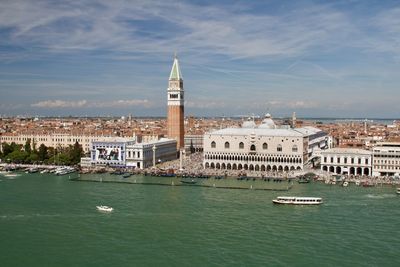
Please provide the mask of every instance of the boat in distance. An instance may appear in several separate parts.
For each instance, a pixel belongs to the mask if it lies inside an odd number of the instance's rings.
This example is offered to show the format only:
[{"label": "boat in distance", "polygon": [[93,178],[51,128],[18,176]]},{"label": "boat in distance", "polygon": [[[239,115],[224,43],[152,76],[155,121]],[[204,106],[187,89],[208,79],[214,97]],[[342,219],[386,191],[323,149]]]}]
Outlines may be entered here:
[{"label": "boat in distance", "polygon": [[113,210],[113,208],[108,206],[104,206],[100,205],[102,206],[96,206],[97,210],[99,211],[108,212],[112,212]]},{"label": "boat in distance", "polygon": [[279,204],[298,205],[319,205],[323,203],[322,198],[314,197],[298,197],[284,196],[280,196],[273,200],[274,205],[275,204]]},{"label": "boat in distance", "polygon": [[400,187],[396,189],[398,190],[396,192],[399,196],[400,194]]}]

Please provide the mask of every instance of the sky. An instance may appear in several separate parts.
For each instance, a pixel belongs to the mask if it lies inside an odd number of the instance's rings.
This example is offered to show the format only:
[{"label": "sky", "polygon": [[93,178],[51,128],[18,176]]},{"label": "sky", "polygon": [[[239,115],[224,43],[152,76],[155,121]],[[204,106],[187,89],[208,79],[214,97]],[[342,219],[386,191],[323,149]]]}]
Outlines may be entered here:
[{"label": "sky", "polygon": [[234,116],[261,115],[268,112],[277,117],[289,116],[294,112],[300,117],[395,118],[400,118],[400,2],[379,0],[315,1],[184,1],[62,0],[0,0],[0,116],[25,115],[36,116],[119,116],[131,114],[135,116],[166,116],[168,79],[175,51],[178,56],[185,86],[185,115],[204,116]]}]

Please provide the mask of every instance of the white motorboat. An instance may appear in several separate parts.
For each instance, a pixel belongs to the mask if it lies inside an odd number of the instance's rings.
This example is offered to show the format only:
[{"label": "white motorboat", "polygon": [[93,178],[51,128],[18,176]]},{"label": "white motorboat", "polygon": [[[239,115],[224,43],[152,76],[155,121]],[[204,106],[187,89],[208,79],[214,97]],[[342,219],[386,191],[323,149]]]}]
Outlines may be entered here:
[{"label": "white motorboat", "polygon": [[75,172],[76,171],[75,168],[71,167],[60,167],[62,168],[58,168],[55,172],[56,175],[64,175]]},{"label": "white motorboat", "polygon": [[299,205],[319,205],[323,203],[322,198],[314,197],[296,197],[280,196],[273,200],[273,203],[276,204],[280,204]]},{"label": "white motorboat", "polygon": [[108,212],[112,212],[113,210],[113,208],[108,206],[104,206],[103,205],[99,206],[96,206],[97,210],[99,211]]},{"label": "white motorboat", "polygon": [[343,187],[347,187],[349,184],[349,182],[348,181],[344,181],[342,185]]},{"label": "white motorboat", "polygon": [[397,193],[399,196],[400,194],[400,188],[397,188],[396,194]]}]

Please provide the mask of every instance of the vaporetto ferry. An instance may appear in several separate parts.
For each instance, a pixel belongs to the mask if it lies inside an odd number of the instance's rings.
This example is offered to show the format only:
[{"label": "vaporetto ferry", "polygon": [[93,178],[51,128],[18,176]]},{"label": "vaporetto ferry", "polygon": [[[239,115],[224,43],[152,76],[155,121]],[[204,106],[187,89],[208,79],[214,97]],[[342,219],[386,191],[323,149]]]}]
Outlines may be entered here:
[{"label": "vaporetto ferry", "polygon": [[322,198],[314,197],[298,197],[284,196],[280,196],[273,200],[273,203],[276,204],[280,204],[299,205],[319,205],[323,203]]}]

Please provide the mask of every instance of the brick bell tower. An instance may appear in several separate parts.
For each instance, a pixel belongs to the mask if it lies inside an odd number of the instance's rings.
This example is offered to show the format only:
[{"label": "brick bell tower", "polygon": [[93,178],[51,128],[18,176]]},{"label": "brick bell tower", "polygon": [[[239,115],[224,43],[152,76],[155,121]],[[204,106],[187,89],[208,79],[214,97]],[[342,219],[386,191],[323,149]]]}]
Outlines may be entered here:
[{"label": "brick bell tower", "polygon": [[182,74],[181,73],[177,56],[175,55],[174,60],[169,79],[167,94],[168,92],[168,106],[167,129],[167,133],[169,138],[177,140],[177,150],[184,148],[184,94]]}]

